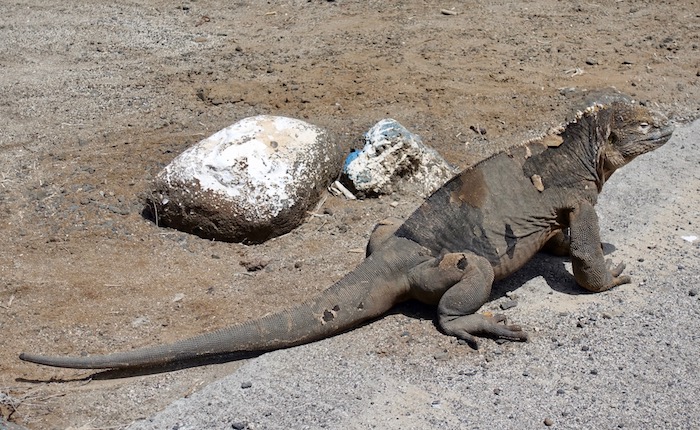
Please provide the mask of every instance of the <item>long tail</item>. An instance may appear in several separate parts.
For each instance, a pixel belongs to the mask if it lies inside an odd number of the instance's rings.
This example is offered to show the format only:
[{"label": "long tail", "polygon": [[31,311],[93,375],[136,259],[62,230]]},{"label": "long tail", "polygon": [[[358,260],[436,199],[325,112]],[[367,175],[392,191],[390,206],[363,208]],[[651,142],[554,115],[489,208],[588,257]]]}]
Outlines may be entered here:
[{"label": "long tail", "polygon": [[390,309],[407,291],[396,281],[397,270],[407,262],[401,257],[388,262],[386,257],[373,254],[351,272],[317,297],[306,302],[264,317],[166,345],[147,347],[126,352],[83,357],[55,357],[22,353],[19,358],[25,361],[56,367],[94,369],[120,369],[170,364],[208,356],[222,355],[237,352],[268,351],[310,342],[334,335],[369,319],[378,317]]}]

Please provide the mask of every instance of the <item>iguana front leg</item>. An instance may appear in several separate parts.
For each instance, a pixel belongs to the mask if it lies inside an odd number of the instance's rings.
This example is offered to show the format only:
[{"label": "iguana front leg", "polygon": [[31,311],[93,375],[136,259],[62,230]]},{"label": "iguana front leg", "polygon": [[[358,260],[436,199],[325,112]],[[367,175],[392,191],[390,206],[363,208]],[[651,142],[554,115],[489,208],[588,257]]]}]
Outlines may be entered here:
[{"label": "iguana front leg", "polygon": [[474,349],[479,347],[475,336],[484,336],[517,340],[527,340],[527,336],[519,326],[499,324],[506,321],[503,315],[492,316],[479,314],[473,314],[488,300],[494,278],[494,271],[487,259],[472,253],[452,253],[444,255],[436,265],[435,260],[422,264],[411,271],[409,278],[416,298],[428,303],[432,300],[437,301],[439,323],[445,333],[466,340]]},{"label": "iguana front leg", "polygon": [[615,286],[631,282],[630,276],[620,275],[625,267],[624,262],[613,268],[610,260],[605,260],[601,245],[597,215],[593,206],[587,202],[583,202],[569,214],[570,238],[570,252],[574,275],[578,284],[589,291],[598,292],[607,290]]}]

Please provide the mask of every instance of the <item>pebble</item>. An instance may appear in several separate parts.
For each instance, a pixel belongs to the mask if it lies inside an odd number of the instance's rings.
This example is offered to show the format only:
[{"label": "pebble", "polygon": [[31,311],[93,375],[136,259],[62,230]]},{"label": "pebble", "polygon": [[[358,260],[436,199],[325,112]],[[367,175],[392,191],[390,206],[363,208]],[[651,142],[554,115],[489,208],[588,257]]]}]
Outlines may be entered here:
[{"label": "pebble", "polygon": [[131,326],[135,328],[138,327],[142,326],[146,324],[150,323],[150,319],[148,317],[144,316],[139,316],[131,322]]},{"label": "pebble", "polygon": [[585,60],[585,63],[588,65],[595,65],[599,64],[597,60],[594,58],[589,58]]},{"label": "pebble", "polygon": [[698,289],[694,288],[689,290],[689,296],[693,297],[698,295]]},{"label": "pebble", "polygon": [[487,133],[487,131],[485,127],[476,126],[472,125],[471,127],[470,125],[470,129],[476,133],[482,135],[486,135]]},{"label": "pebble", "polygon": [[434,355],[434,359],[438,361],[445,361],[449,359],[449,354],[446,350],[438,352]]},{"label": "pebble", "polygon": [[550,426],[554,425],[554,421],[548,417],[544,419],[544,425],[549,427]]},{"label": "pebble", "polygon": [[121,215],[129,215],[130,212],[128,208],[122,208],[112,205],[108,205],[106,208],[110,211],[116,214]]},{"label": "pebble", "polygon": [[252,382],[248,381],[245,381],[241,383],[241,388],[243,389],[247,389],[252,387]]},{"label": "pebble", "polygon": [[500,308],[503,310],[505,310],[513,308],[517,306],[518,304],[518,302],[514,300],[509,300],[500,304]]},{"label": "pebble", "polygon": [[253,272],[261,270],[265,268],[269,264],[269,260],[258,258],[251,258],[251,259],[240,261],[240,265],[244,267],[248,272]]},{"label": "pebble", "polygon": [[235,422],[231,424],[231,428],[234,430],[243,430],[247,428],[248,426],[249,425],[245,422]]}]

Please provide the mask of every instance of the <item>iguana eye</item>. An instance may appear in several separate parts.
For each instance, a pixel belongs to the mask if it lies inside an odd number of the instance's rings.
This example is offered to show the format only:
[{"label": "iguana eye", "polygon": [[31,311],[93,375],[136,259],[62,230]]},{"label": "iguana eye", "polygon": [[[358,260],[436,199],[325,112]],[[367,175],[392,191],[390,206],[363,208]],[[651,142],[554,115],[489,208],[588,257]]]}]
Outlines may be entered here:
[{"label": "iguana eye", "polygon": [[645,133],[647,133],[651,127],[648,123],[644,122],[641,122],[638,128],[640,132]]}]

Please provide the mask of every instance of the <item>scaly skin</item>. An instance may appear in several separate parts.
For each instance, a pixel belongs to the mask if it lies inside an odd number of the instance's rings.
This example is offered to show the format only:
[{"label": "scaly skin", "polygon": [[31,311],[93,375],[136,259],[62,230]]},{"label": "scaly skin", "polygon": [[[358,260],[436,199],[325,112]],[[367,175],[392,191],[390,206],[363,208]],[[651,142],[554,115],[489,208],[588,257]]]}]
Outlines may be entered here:
[{"label": "scaly skin", "polygon": [[664,116],[633,103],[628,97],[617,94],[605,99],[604,104],[589,108],[561,130],[489,158],[462,172],[429,197],[404,223],[390,219],[378,224],[370,239],[367,258],[355,269],[316,298],[274,314],[168,345],[145,348],[122,353],[83,357],[51,357],[21,353],[21,360],[52,366],[75,368],[118,369],[169,364],[193,360],[199,357],[249,351],[265,351],[293,346],[328,337],[385,313],[398,302],[413,298],[437,306],[439,324],[445,333],[465,340],[476,347],[476,335],[526,341],[527,335],[517,326],[503,324],[505,317],[474,314],[488,300],[493,282],[515,272],[543,247],[556,253],[570,255],[577,284],[591,291],[603,291],[631,280],[621,273],[625,265],[612,268],[603,256],[594,206],[603,185],[613,172],[639,155],[660,147],[671,137],[673,127]]}]

